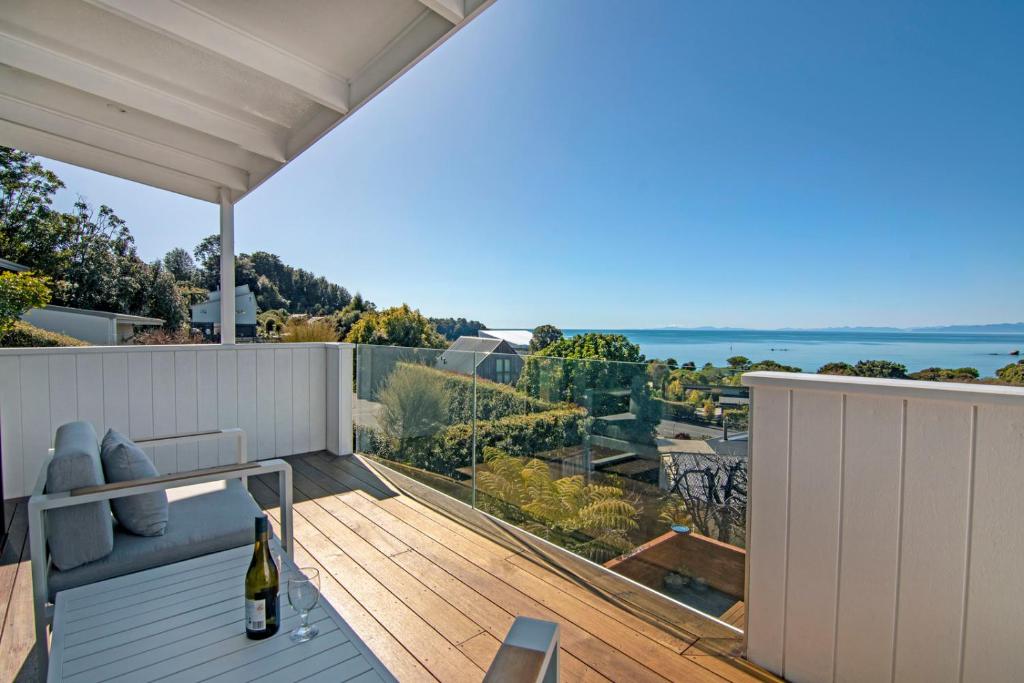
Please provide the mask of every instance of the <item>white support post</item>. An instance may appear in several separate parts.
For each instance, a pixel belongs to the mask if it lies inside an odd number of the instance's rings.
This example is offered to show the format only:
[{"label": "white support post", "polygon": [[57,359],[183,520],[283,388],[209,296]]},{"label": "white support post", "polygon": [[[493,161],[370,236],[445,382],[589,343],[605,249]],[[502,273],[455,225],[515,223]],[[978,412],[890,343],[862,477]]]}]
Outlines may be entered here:
[{"label": "white support post", "polygon": [[353,423],[352,416],[354,399],[353,386],[354,345],[345,343],[327,344],[326,383],[326,447],[329,452],[335,455],[349,455],[353,453]]},{"label": "white support post", "polygon": [[220,289],[221,293],[220,310],[220,336],[221,344],[234,344],[236,340],[235,307],[234,222],[233,205],[231,201],[229,189],[223,187],[219,189],[220,209],[220,240],[221,248],[220,271]]}]

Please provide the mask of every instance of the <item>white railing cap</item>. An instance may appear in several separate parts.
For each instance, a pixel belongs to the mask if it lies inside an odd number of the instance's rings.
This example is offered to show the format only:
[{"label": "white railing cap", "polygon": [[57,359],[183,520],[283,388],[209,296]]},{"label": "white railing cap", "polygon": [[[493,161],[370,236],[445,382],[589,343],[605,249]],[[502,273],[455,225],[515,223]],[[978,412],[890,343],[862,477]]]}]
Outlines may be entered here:
[{"label": "white railing cap", "polygon": [[917,398],[933,400],[949,400],[973,403],[1005,403],[1024,406],[1024,387],[970,383],[959,383],[859,377],[766,371],[744,373],[741,379],[742,385],[750,387],[769,387],[785,389],[822,391],[852,394],[868,394],[907,398]]}]

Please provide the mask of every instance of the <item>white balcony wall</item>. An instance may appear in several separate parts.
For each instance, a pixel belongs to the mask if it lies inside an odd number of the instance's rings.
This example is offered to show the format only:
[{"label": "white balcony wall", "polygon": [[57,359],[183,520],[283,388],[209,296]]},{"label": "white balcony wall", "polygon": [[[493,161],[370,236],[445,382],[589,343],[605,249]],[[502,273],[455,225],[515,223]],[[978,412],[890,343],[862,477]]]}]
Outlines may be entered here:
[{"label": "white balcony wall", "polygon": [[747,654],[752,661],[792,681],[1018,681],[1024,668],[1024,530],[1024,388],[752,372],[743,379],[753,390],[748,557]]},{"label": "white balcony wall", "polygon": [[[27,349],[0,349],[0,440],[5,498],[28,496],[59,425],[77,419],[92,421],[100,438],[111,427],[136,439],[240,426],[248,435],[248,460],[257,460],[326,449],[339,454],[351,453],[351,390],[352,346],[344,344],[301,344],[148,346]],[[150,448],[157,470],[168,473],[234,462],[231,442]],[[338,400],[343,392],[350,398]]]}]

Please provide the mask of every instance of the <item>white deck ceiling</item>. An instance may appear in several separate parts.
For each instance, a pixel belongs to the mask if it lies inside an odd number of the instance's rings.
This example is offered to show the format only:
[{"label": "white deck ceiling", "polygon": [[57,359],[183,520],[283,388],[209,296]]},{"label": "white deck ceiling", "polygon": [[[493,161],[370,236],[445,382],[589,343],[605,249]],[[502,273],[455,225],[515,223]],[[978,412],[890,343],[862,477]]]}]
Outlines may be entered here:
[{"label": "white deck ceiling", "polygon": [[493,2],[487,0],[102,0],[3,0],[0,15],[0,144],[216,203],[220,187],[227,187],[236,202],[320,138]]}]

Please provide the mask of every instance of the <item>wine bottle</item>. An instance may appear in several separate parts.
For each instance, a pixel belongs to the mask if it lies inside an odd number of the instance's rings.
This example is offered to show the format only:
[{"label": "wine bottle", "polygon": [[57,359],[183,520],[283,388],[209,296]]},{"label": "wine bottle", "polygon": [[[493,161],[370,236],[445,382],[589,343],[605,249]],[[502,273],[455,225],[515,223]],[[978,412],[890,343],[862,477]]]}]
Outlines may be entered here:
[{"label": "wine bottle", "polygon": [[274,635],[279,627],[279,576],[277,567],[270,553],[268,519],[264,514],[255,518],[255,545],[253,555],[245,577],[245,603],[246,635],[251,639],[263,639]]}]

